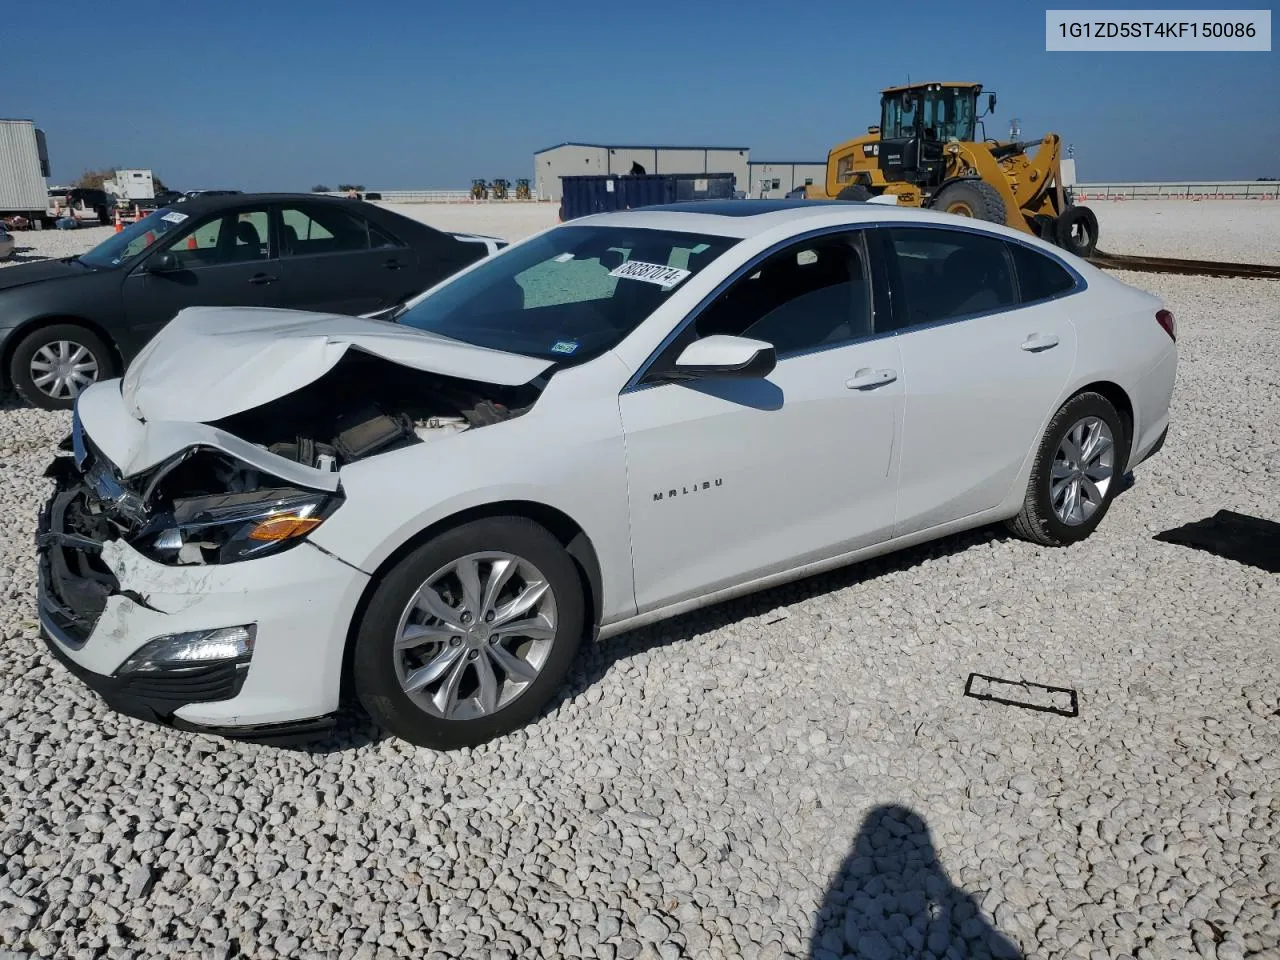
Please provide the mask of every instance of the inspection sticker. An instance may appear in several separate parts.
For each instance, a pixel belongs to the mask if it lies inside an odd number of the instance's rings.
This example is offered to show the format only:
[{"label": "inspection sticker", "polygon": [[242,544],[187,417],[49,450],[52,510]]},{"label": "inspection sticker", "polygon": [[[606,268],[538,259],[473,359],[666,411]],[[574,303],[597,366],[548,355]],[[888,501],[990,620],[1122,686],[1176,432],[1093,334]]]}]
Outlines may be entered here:
[{"label": "inspection sticker", "polygon": [[551,348],[551,352],[561,354],[572,354],[576,352],[580,345],[577,340],[562,340],[556,342]]},{"label": "inspection sticker", "polygon": [[188,219],[188,215],[174,211],[166,214],[160,218],[164,221],[178,224]]},{"label": "inspection sticker", "polygon": [[667,289],[674,287],[692,274],[690,270],[639,261],[631,260],[624,263],[610,272],[610,276],[621,278],[633,279],[655,284]]}]

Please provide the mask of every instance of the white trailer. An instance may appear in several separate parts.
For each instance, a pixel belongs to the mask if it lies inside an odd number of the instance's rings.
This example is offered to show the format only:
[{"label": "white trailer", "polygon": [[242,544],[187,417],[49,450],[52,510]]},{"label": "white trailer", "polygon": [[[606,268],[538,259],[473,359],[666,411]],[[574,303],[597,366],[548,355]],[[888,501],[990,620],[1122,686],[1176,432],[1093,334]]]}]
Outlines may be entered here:
[{"label": "white trailer", "polygon": [[46,179],[49,175],[48,155],[43,131],[36,128],[31,120],[0,119],[0,215],[7,216],[21,215],[38,228],[43,225],[47,215],[48,201]]},{"label": "white trailer", "polygon": [[132,201],[155,199],[154,172],[149,169],[125,169],[115,171],[115,179],[104,181],[103,185],[105,190],[126,204]]}]

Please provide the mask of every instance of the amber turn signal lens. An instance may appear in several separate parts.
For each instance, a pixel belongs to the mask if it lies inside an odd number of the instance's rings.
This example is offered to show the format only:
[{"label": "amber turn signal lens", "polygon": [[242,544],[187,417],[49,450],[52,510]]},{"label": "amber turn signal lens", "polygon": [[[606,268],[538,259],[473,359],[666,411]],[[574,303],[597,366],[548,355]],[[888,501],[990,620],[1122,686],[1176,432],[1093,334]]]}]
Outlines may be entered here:
[{"label": "amber turn signal lens", "polygon": [[322,522],[320,518],[310,517],[301,517],[291,514],[281,514],[259,522],[248,535],[249,539],[261,541],[282,541],[304,536]]}]

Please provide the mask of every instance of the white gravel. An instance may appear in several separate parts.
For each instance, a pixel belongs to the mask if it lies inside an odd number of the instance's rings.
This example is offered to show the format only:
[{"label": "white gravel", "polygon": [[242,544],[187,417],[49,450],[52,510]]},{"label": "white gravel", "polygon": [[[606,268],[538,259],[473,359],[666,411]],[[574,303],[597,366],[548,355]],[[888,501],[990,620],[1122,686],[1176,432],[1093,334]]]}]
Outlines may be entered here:
[{"label": "white gravel", "polygon": [[[1164,296],[1179,317],[1183,357],[1170,440],[1087,543],[1051,551],[979,531],[625,635],[587,654],[557,707],[523,732],[475,750],[439,755],[378,737],[357,723],[323,748],[287,751],[168,731],[109,713],[45,653],[36,635],[31,535],[46,482],[38,477],[68,419],[10,405],[0,416],[0,492],[8,534],[0,544],[0,944],[41,957],[340,957],[841,958],[1032,956],[1078,959],[1280,957],[1280,576],[1152,538],[1157,532],[1228,509],[1280,521],[1280,287],[1274,284],[1146,275],[1128,279]],[[1076,688],[1081,714],[1073,719],[963,698],[970,671]],[[88,235],[29,234],[42,251]]]}]

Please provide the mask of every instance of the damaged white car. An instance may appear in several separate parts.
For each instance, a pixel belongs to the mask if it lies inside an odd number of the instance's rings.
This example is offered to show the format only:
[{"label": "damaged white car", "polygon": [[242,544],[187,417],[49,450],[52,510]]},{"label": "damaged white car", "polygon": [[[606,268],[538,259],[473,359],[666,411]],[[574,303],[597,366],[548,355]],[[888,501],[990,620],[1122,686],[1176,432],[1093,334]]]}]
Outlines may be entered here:
[{"label": "damaged white car", "polygon": [[556,695],[583,636],[609,634],[763,586],[996,520],[1040,544],[1069,544],[1093,532],[1127,472],[1163,444],[1177,359],[1173,319],[1156,300],[1043,243],[998,226],[882,206],[758,201],[678,205],[583,218],[517,243],[426,292],[389,321],[261,309],[186,309],[136,357],[123,379],[98,383],[81,394],[38,531],[40,621],[52,652],[115,708],[153,721],[272,741],[325,730],[348,685],[377,723],[411,742],[442,748],[480,743],[529,721]]}]

